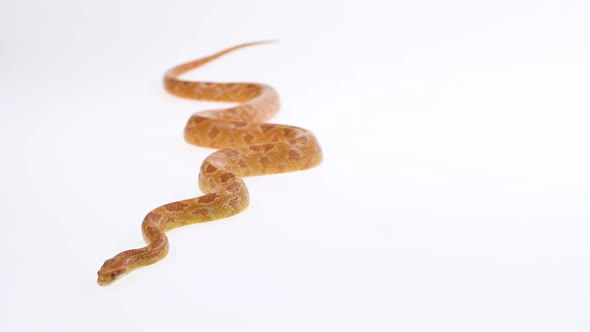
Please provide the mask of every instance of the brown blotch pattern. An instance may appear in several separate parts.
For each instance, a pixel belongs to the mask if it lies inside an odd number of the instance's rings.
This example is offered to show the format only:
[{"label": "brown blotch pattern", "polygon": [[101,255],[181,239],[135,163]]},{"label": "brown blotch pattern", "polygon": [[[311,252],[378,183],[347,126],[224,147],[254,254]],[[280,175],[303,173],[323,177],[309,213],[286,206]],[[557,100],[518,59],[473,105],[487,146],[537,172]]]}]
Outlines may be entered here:
[{"label": "brown blotch pattern", "polygon": [[190,118],[190,121],[195,124],[198,124],[209,121],[211,120],[205,117],[198,116],[194,116]]},{"label": "brown blotch pattern", "polygon": [[238,166],[241,166],[239,167],[244,168],[248,167],[248,163],[243,159],[239,159],[241,160],[238,160]]},{"label": "brown blotch pattern", "polygon": [[155,222],[160,220],[162,216],[161,214],[157,213],[152,211],[146,215],[145,220],[147,222]]},{"label": "brown blotch pattern", "polygon": [[254,136],[248,133],[246,133],[243,137],[244,142],[248,144],[251,144],[254,137]]},{"label": "brown blotch pattern", "polygon": [[218,198],[219,194],[217,193],[212,193],[200,197],[197,199],[198,203],[210,203],[214,201]]},{"label": "brown blotch pattern", "polygon": [[214,126],[209,130],[208,135],[210,139],[212,139],[216,138],[220,133],[219,128],[218,130],[217,126]]},{"label": "brown blotch pattern", "polygon": [[219,151],[226,156],[232,158],[230,157],[235,157],[239,155],[239,152],[237,150],[233,149],[224,149]]},{"label": "brown blotch pattern", "polygon": [[198,215],[205,216],[207,215],[209,210],[205,208],[198,208],[200,209],[196,209],[190,212],[191,215]]},{"label": "brown blotch pattern", "polygon": [[234,197],[227,203],[234,208],[238,208],[239,206],[240,201],[241,201],[240,197]]},{"label": "brown blotch pattern", "polygon": [[293,149],[289,150],[288,151],[288,155],[290,159],[297,160],[301,159],[301,153],[295,150],[291,150]]},{"label": "brown blotch pattern", "polygon": [[266,167],[267,166],[270,164],[270,160],[267,156],[263,156],[259,158],[259,160],[260,164]]},{"label": "brown blotch pattern", "polygon": [[225,185],[225,189],[229,191],[230,192],[235,193],[239,191],[241,187],[240,183],[238,182],[232,182],[232,183],[226,186]]},{"label": "brown blotch pattern", "polygon": [[162,205],[164,206],[162,207],[171,212],[180,211],[181,211],[187,208],[188,207],[188,203],[180,201],[178,202],[173,202],[168,204]]},{"label": "brown blotch pattern", "polygon": [[297,138],[289,140],[289,144],[294,145],[307,145],[308,143],[308,139],[306,136],[302,136]]},{"label": "brown blotch pattern", "polygon": [[222,174],[220,177],[221,182],[225,183],[226,182],[230,179],[236,178],[235,177],[235,175],[229,172]]},{"label": "brown blotch pattern", "polygon": [[258,127],[260,127],[262,133],[264,134],[276,127],[275,125],[267,124],[262,124]]},{"label": "brown blotch pattern", "polygon": [[208,164],[205,169],[205,172],[208,173],[212,173],[216,171],[217,169],[216,167],[211,164]]},{"label": "brown blotch pattern", "polygon": [[253,151],[260,152],[267,152],[273,148],[274,148],[274,144],[267,143],[267,144],[252,145],[248,147]]}]

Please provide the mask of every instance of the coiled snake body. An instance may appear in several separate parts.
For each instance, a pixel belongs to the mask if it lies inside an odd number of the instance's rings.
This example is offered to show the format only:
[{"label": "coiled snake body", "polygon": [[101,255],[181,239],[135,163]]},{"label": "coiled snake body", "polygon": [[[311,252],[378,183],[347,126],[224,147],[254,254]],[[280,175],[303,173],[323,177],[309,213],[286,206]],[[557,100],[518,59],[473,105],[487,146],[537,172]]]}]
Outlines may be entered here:
[{"label": "coiled snake body", "polygon": [[248,207],[249,195],[242,177],[302,170],[318,165],[322,158],[322,152],[316,138],[310,131],[298,127],[266,123],[279,109],[278,93],[270,86],[252,83],[218,83],[186,81],[179,79],[180,75],[237,49],[267,42],[253,42],[235,46],[206,57],[179,65],[167,71],[164,77],[164,85],[167,91],[179,97],[202,100],[240,103],[236,106],[224,109],[203,111],[195,114],[189,119],[184,132],[185,140],[194,145],[219,149],[207,157],[200,168],[199,187],[205,195],[166,204],[149,212],[143,220],[142,229],[147,246],[122,252],[104,262],[98,273],[98,284],[107,285],[136,268],[154,263],[165,257],[168,251],[168,241],[165,231],[190,224],[215,220],[236,214]]}]

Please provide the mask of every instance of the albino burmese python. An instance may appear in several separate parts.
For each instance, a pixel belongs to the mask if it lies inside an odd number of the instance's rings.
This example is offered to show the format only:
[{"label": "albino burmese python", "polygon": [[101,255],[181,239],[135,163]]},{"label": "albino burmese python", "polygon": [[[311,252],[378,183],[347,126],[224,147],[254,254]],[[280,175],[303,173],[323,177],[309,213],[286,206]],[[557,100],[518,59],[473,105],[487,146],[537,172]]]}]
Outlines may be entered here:
[{"label": "albino burmese python", "polygon": [[179,65],[167,71],[164,77],[164,86],[168,92],[180,97],[202,100],[239,103],[236,107],[198,112],[189,119],[184,131],[185,139],[193,145],[220,149],[207,157],[202,164],[199,176],[199,187],[205,195],[163,205],[149,212],[143,220],[142,229],[147,246],[142,248],[124,251],[105,262],[98,272],[98,284],[107,285],[134,269],[154,263],[165,257],[168,251],[168,242],[165,231],[190,224],[215,220],[239,213],[249,205],[249,195],[242,177],[302,170],[316,166],[322,161],[322,153],[316,138],[310,131],[298,127],[263,123],[276,114],[279,108],[279,96],[271,86],[251,83],[218,83],[185,81],[178,79],[180,75],[237,49],[267,42],[253,42],[235,46],[206,57]]}]

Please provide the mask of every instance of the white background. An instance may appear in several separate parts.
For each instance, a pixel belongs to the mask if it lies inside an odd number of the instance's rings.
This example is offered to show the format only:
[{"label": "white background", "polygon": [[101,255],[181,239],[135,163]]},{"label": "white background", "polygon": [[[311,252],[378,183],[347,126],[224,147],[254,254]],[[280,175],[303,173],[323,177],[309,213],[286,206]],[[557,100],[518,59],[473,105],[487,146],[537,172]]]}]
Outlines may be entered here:
[{"label": "white background", "polygon": [[[0,74],[1,222],[0,331],[590,331],[590,115],[590,6],[588,1],[209,1],[28,1],[3,1],[0,7]],[[309,171],[246,179],[253,200],[245,213],[223,220],[170,231],[171,251],[166,260],[133,272],[108,288],[96,285],[96,272],[104,260],[125,249],[143,246],[139,223],[148,211],[164,203],[200,195],[196,184],[199,165],[211,151],[184,143],[181,131],[191,113],[219,105],[178,99],[165,93],[160,78],[167,68],[241,42],[278,37],[282,43],[241,50],[188,76],[195,79],[265,82],[277,88],[284,104],[276,122],[306,127],[316,132],[325,152],[324,164]]]}]

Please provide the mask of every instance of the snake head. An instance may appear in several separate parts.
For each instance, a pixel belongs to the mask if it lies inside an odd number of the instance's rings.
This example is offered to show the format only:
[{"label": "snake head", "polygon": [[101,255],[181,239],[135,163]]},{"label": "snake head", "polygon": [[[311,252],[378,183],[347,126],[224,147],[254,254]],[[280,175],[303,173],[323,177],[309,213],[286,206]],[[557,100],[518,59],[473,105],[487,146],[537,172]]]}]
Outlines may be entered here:
[{"label": "snake head", "polygon": [[102,286],[110,284],[122,276],[129,272],[127,267],[125,267],[125,262],[124,258],[118,255],[104,262],[103,266],[102,266],[98,272],[98,278],[97,283]]}]

